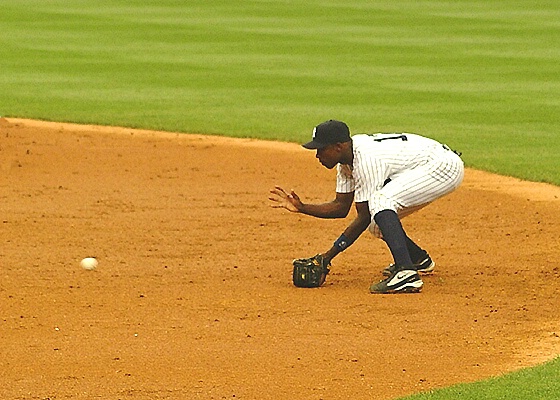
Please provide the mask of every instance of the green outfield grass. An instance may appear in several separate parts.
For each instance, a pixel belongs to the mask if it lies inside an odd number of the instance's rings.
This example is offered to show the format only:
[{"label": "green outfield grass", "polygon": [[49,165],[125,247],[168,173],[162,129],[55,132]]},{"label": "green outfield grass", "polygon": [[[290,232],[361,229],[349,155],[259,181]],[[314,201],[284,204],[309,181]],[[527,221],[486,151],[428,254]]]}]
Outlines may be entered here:
[{"label": "green outfield grass", "polygon": [[560,398],[560,357],[550,362],[535,368],[522,370],[514,373],[482,382],[478,382],[470,384],[463,384],[432,392],[402,398],[402,400],[556,400]]},{"label": "green outfield grass", "polygon": [[293,0],[276,1],[162,0],[155,2],[135,0],[3,0],[0,15],[0,115],[82,123],[90,123],[292,141],[306,141],[314,125],[330,118],[345,119],[354,133],[399,130],[416,132],[445,141],[463,151],[468,166],[537,181],[560,183],[557,160],[560,149],[560,4],[557,0],[524,1],[502,0],[451,1]]}]

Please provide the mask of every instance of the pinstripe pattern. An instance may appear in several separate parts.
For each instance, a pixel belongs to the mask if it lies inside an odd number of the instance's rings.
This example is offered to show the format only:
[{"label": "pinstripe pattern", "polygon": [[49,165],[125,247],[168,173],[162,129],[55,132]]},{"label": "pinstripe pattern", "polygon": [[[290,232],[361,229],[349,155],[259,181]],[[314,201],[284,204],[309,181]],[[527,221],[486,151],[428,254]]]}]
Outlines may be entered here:
[{"label": "pinstripe pattern", "polygon": [[[447,149],[437,141],[417,135],[406,133],[406,140],[402,140],[399,134],[356,135],[352,136],[354,158],[352,167],[338,164],[337,171],[337,192],[342,193],[355,192],[354,202],[368,202],[372,218],[377,212],[387,209],[395,210],[400,216],[404,216],[455,190],[462,181],[464,173],[463,163],[459,156]],[[371,226],[370,230],[375,230],[375,226]],[[385,185],[387,179],[391,180]]]}]

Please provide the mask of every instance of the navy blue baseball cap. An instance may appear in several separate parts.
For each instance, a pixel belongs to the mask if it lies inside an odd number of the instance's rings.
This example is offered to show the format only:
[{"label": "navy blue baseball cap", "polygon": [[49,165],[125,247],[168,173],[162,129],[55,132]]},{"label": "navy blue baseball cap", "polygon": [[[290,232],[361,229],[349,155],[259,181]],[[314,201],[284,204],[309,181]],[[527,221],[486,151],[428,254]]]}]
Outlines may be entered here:
[{"label": "navy blue baseball cap", "polygon": [[313,131],[313,136],[311,141],[302,145],[305,149],[321,149],[331,144],[342,143],[350,140],[350,131],[347,125],[343,122],[335,120],[328,120],[316,126]]}]

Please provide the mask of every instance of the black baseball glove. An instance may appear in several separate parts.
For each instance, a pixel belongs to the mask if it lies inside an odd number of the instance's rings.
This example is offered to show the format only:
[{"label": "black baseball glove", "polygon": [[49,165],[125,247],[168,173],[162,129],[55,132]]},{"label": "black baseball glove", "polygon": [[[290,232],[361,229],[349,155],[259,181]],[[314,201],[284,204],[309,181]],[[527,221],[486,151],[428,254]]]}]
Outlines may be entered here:
[{"label": "black baseball glove", "polygon": [[330,271],[330,263],[327,263],[321,254],[318,254],[313,257],[293,260],[293,282],[296,287],[309,288],[313,288],[321,286],[325,281],[327,275]]}]

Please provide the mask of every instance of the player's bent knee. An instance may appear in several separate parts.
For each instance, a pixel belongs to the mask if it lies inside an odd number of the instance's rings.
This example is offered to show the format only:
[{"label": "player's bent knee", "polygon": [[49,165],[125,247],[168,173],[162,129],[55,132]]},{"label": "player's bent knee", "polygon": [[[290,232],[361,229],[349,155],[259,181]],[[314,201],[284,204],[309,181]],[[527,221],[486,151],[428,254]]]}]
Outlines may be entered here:
[{"label": "player's bent knee", "polygon": [[375,215],[379,212],[385,210],[392,210],[398,212],[399,207],[398,202],[393,199],[388,197],[380,192],[375,192],[369,200],[368,203],[371,216]]}]

